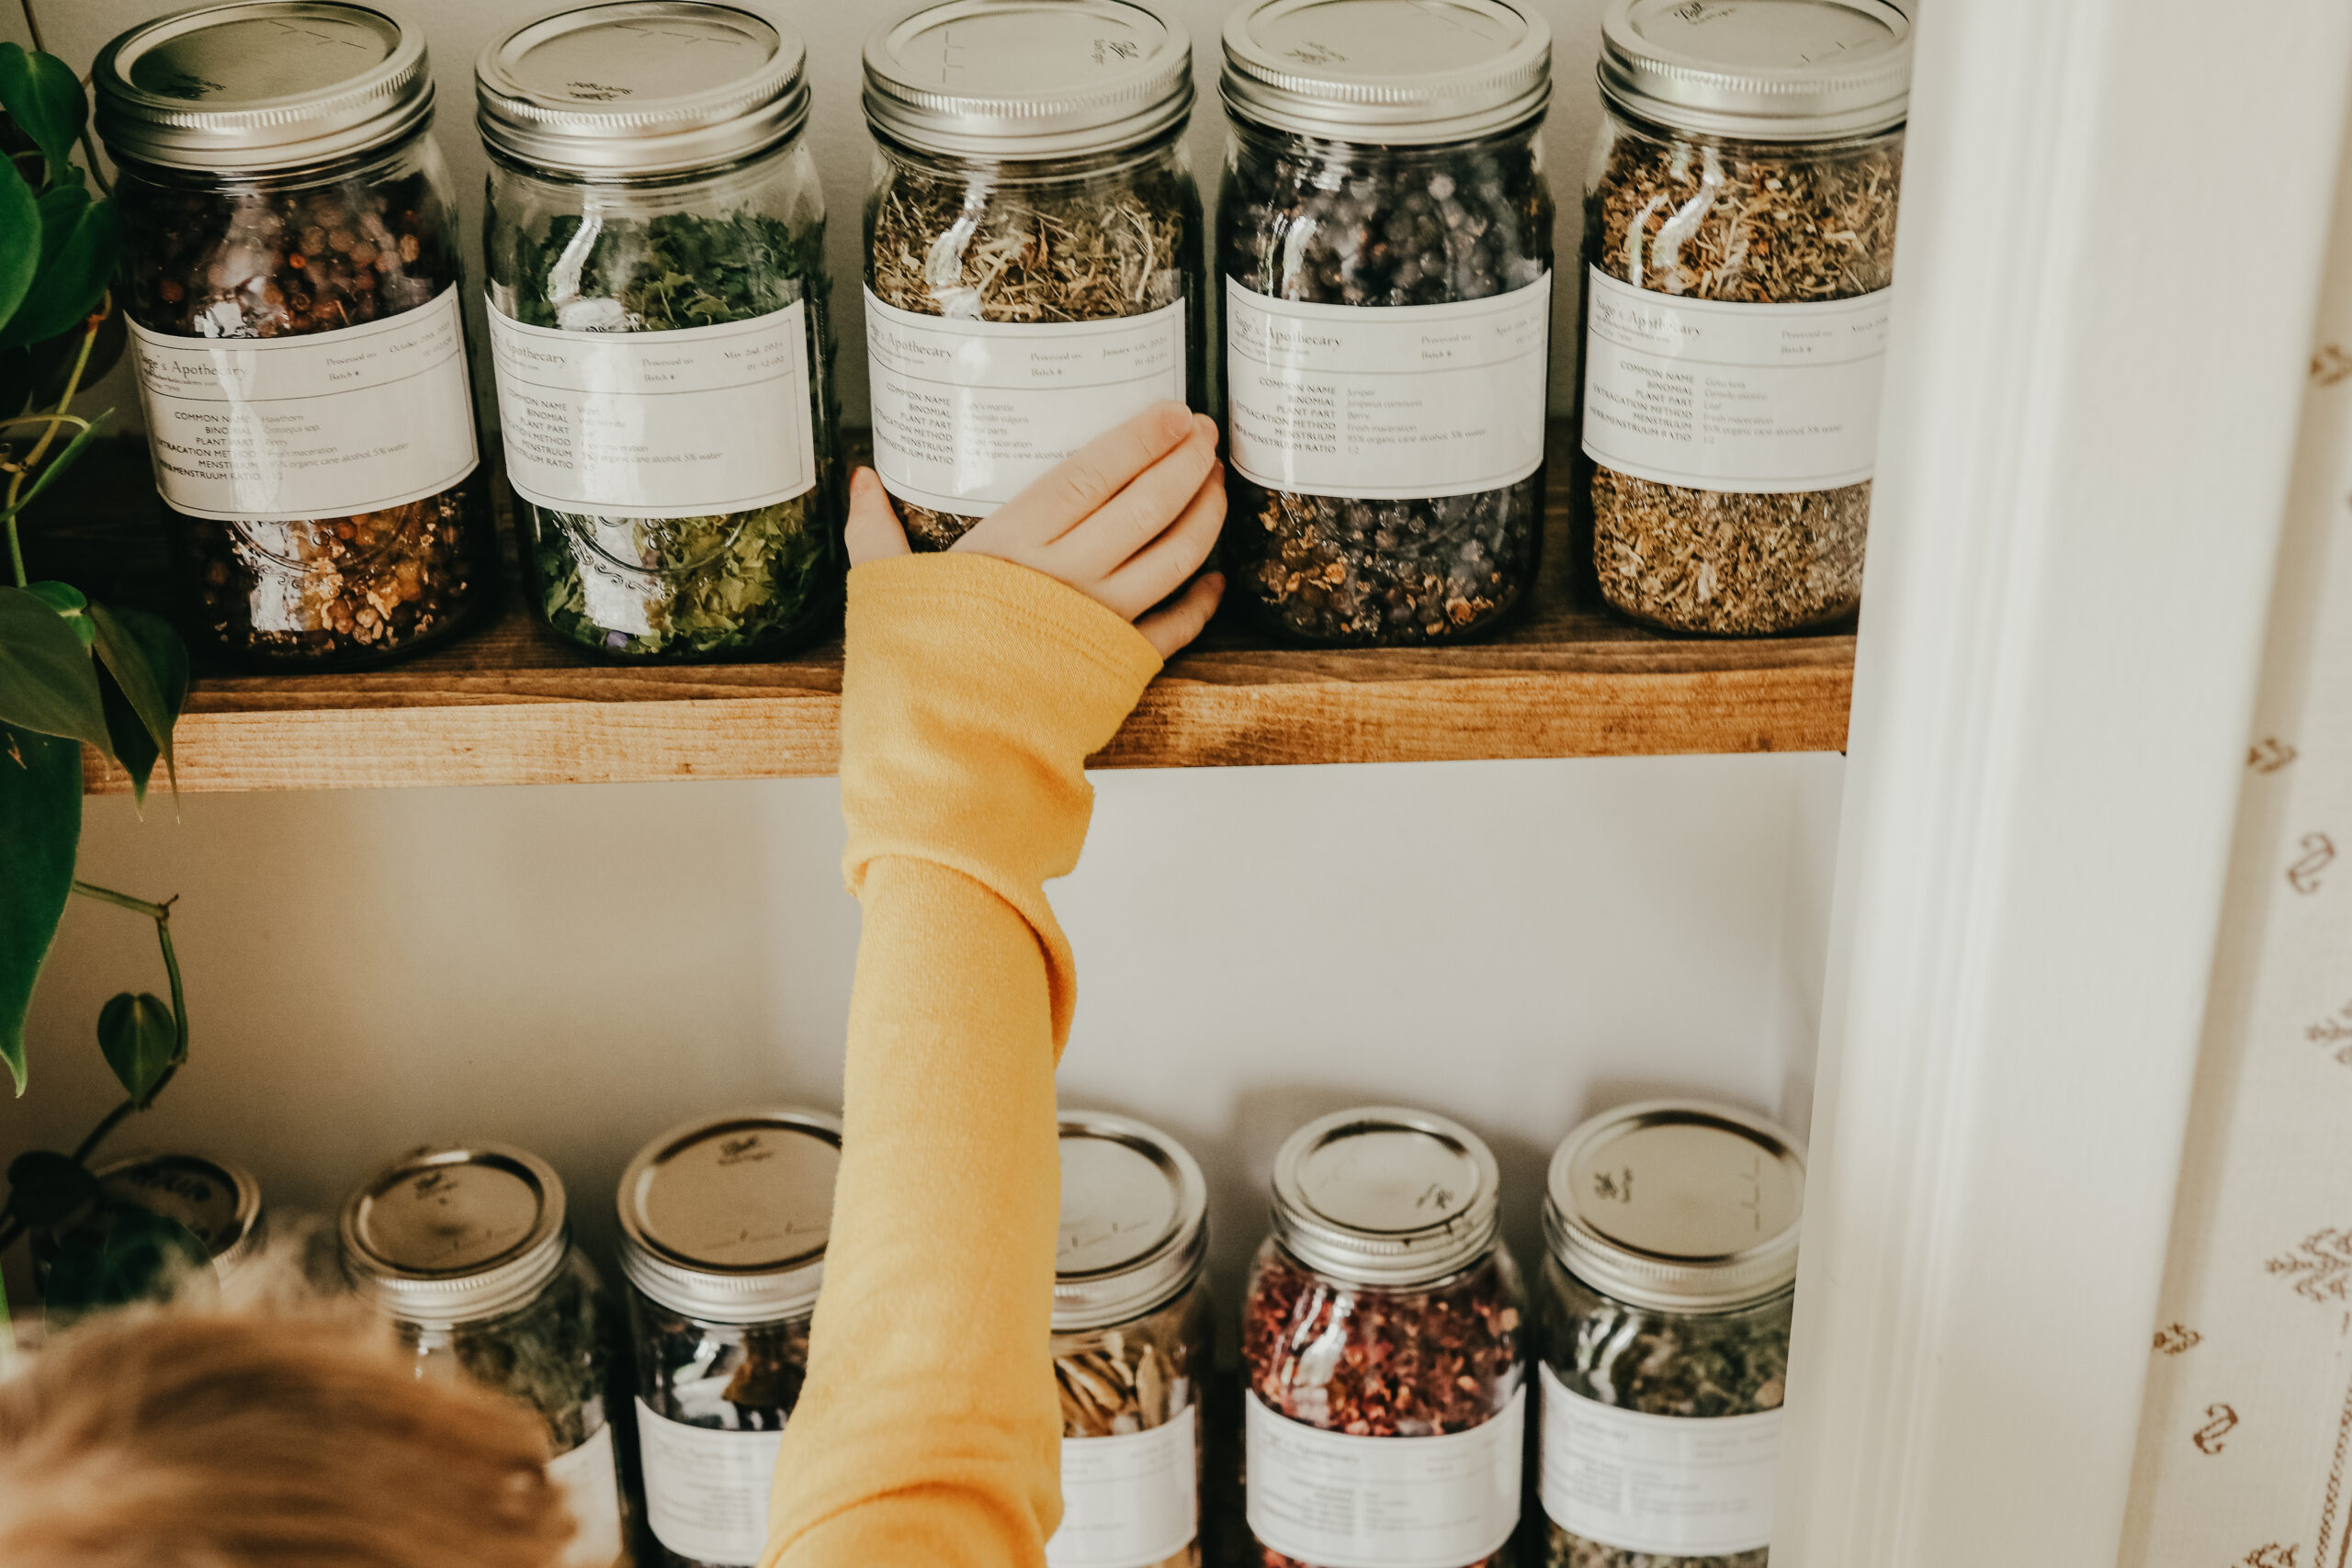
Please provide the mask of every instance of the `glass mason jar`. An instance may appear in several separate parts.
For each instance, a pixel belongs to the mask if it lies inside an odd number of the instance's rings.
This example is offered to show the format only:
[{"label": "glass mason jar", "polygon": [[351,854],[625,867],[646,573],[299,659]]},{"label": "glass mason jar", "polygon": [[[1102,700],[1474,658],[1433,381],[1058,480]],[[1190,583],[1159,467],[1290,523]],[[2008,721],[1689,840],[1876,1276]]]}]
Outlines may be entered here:
[{"label": "glass mason jar", "polygon": [[1413,0],[1263,0],[1231,13],[1225,30],[1224,93],[1233,127],[1216,222],[1226,310],[1226,389],[1231,501],[1222,549],[1231,592],[1266,626],[1294,640],[1324,645],[1404,645],[1461,641],[1491,634],[1532,593],[1542,539],[1554,206],[1536,137],[1550,89],[1549,30],[1540,14],[1492,0],[1430,8]]},{"label": "glass mason jar", "polygon": [[94,1171],[94,1193],[81,1212],[30,1236],[37,1280],[51,1326],[60,1326],[88,1312],[137,1301],[209,1301],[262,1251],[266,1226],[257,1181],[241,1168],[197,1155],[160,1154],[119,1159]]},{"label": "glass mason jar", "polygon": [[1628,616],[1673,631],[1745,637],[1805,629],[1850,615],[1860,602],[1909,70],[1909,22],[1883,0],[1763,0],[1736,35],[1703,26],[1713,16],[1661,0],[1617,0],[1603,23],[1603,123],[1586,184],[1577,510],[1600,594]]},{"label": "glass mason jar", "polygon": [[811,1318],[820,1281],[841,1147],[839,1118],[806,1109],[749,1110],[697,1120],[662,1134],[639,1151],[623,1175],[617,1196],[622,1268],[628,1280],[636,1371],[636,1417],[650,1536],[640,1560],[658,1568],[710,1568],[757,1563],[766,1541],[769,1500],[784,1430],[805,1380]]},{"label": "glass mason jar", "polygon": [[[1194,95],[1186,31],[1130,0],[1071,0],[1053,7],[952,0],[876,31],[865,49],[865,111],[877,147],[865,217],[865,303],[876,466],[917,550],[939,550],[1085,442],[1163,399],[1205,404],[1203,213],[1182,138]],[[954,49],[953,86],[941,62]]]},{"label": "glass mason jar", "polygon": [[1048,1568],[1201,1568],[1200,1514],[1204,1440],[1199,1404],[1211,1365],[1211,1321],[1204,1281],[1206,1188],[1195,1161],[1172,1138],[1144,1123],[1101,1112],[1064,1112],[1060,1119],[1061,1195],[1051,1348],[1064,1420],[1060,1454],[1064,1517],[1045,1550]]},{"label": "glass mason jar", "polygon": [[486,50],[477,67],[480,122],[490,160],[485,231],[491,337],[509,479],[544,621],[559,638],[615,661],[676,662],[773,656],[836,626],[842,604],[842,479],[820,182],[802,133],[810,102],[800,41],[741,9],[691,0],[589,6],[530,23]]},{"label": "glass mason jar", "polygon": [[1254,1260],[1243,1310],[1247,1522],[1264,1568],[1500,1568],[1520,1517],[1524,1420],[1522,1293],[1518,1273],[1498,1234],[1498,1171],[1489,1149],[1464,1126],[1427,1112],[1374,1107],[1326,1115],[1295,1133],[1275,1156],[1272,1234]]},{"label": "glass mason jar", "polygon": [[1538,1491],[1545,1518],[1544,1568],[1763,1568],[1768,1560],[1804,1182],[1804,1152],[1785,1131],[1744,1111],[1702,1102],[1655,1101],[1623,1107],[1584,1122],[1556,1151],[1549,1170],[1544,1214],[1547,1251],[1536,1307],[1543,1407]]},{"label": "glass mason jar", "polygon": [[568,1495],[579,1529],[560,1560],[564,1568],[606,1568],[628,1560],[616,1454],[606,1406],[614,1342],[605,1298],[593,1265],[571,1245],[563,1187],[553,1169],[529,1153],[494,1144],[410,1153],[381,1169],[346,1201],[339,1221],[344,1266],[356,1292],[390,1322],[422,1377],[466,1378],[505,1395],[541,1417],[551,1443],[548,1474]]},{"label": "glass mason jar", "polygon": [[431,132],[433,84],[422,38],[374,9],[326,0],[264,0],[179,13],[127,31],[105,48],[95,65],[97,128],[118,166],[124,301],[159,493],[168,517],[195,639],[245,663],[323,668],[374,664],[444,639],[474,619],[493,599],[496,542],[481,475],[463,327],[456,204]]}]

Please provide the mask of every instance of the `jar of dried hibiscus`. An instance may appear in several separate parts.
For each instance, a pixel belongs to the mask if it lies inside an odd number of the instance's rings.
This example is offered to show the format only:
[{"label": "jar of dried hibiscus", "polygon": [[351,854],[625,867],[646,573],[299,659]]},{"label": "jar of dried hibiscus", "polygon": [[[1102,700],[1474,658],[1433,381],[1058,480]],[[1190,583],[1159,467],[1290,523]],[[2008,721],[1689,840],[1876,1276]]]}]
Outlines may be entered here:
[{"label": "jar of dried hibiscus", "polygon": [[1168,1135],[1136,1121],[1099,1112],[1065,1112],[1060,1119],[1061,1200],[1051,1345],[1064,1421],[1060,1454],[1063,1517],[1046,1547],[1047,1568],[1200,1568],[1201,1385],[1210,1368],[1210,1317],[1203,1276],[1205,1245],[1205,1185],[1195,1161]]},{"label": "jar of dried hibiscus", "polygon": [[199,639],[243,661],[329,667],[379,662],[450,636],[490,603],[495,563],[494,534],[482,494],[464,338],[455,200],[430,132],[434,85],[421,37],[383,13],[340,0],[247,0],[178,14],[132,28],[107,46],[94,65],[97,127],[119,167],[126,312],[154,466]]},{"label": "jar of dried hibiscus", "polygon": [[1660,1101],[1629,1105],[1588,1121],[1559,1147],[1550,1166],[1544,1212],[1547,1251],[1537,1303],[1542,1405],[1539,1493],[1545,1524],[1544,1568],[1765,1568],[1769,1552],[1804,1173],[1803,1151],[1788,1133],[1744,1111],[1701,1102]]},{"label": "jar of dried hibiscus", "polygon": [[841,1139],[839,1118],[818,1111],[751,1110],[699,1120],[664,1133],[639,1151],[623,1175],[617,1197],[622,1269],[628,1280],[636,1366],[636,1421],[650,1541],[639,1561],[650,1568],[738,1568],[757,1562],[765,1543],[769,1496],[784,1431],[805,1379],[811,1322],[830,1227]]},{"label": "jar of dried hibiscus", "polygon": [[1668,630],[1733,636],[1802,630],[1851,613],[1860,600],[1908,85],[1910,25],[1905,8],[1883,0],[1749,0],[1733,8],[1666,0],[1616,0],[1605,16],[1600,75],[1604,118],[1586,190],[1578,513],[1601,594],[1624,614]]},{"label": "jar of dried hibiscus", "polygon": [[1222,545],[1234,593],[1271,630],[1320,646],[1453,642],[1491,634],[1532,591],[1541,541],[1555,209],[1536,134],[1551,91],[1549,28],[1536,9],[1498,0],[1261,0],[1231,12],[1225,29],[1223,92],[1233,130],[1216,226],[1224,293],[1231,506]]},{"label": "jar of dried hibiscus", "polygon": [[1247,1522],[1264,1568],[1498,1568],[1519,1519],[1524,1411],[1521,1291],[1517,1272],[1497,1233],[1498,1168],[1476,1135],[1445,1118],[1404,1109],[1371,1108],[1329,1114],[1297,1131],[1276,1155],[1272,1233],[1254,1262],[1243,1314]]}]

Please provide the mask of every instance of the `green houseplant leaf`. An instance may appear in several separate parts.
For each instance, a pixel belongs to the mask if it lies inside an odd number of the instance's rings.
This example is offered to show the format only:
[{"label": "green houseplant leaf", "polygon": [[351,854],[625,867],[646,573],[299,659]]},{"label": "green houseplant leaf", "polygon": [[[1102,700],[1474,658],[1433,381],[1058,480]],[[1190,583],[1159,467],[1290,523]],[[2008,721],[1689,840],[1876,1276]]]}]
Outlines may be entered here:
[{"label": "green houseplant leaf", "polygon": [[189,664],[187,649],[172,627],[159,617],[142,612],[92,604],[85,612],[96,628],[95,650],[104,671],[100,693],[116,758],[131,775],[135,798],[142,806],[153,767],[160,755],[176,789],[172,736],[188,690]]},{"label": "green houseplant leaf", "polygon": [[0,588],[0,724],[83,740],[112,754],[96,668],[79,636],[64,617],[40,597],[20,588]]},{"label": "green houseplant leaf", "polygon": [[40,265],[42,229],[40,210],[34,193],[10,160],[0,158],[0,326],[7,322],[32,285]]},{"label": "green houseplant leaf", "polygon": [[144,1108],[174,1063],[176,1046],[176,1023],[169,1005],[153,993],[120,992],[103,1007],[96,1025],[101,1052],[129,1096]]},{"label": "green houseplant leaf", "polygon": [[33,989],[71,890],[83,805],[80,749],[75,741],[0,725],[0,866],[6,870],[0,877],[0,1059],[6,1062],[17,1094],[23,1093],[27,1071],[23,1028]]},{"label": "green houseplant leaf", "polygon": [[87,101],[81,84],[70,67],[54,56],[28,51],[13,43],[0,44],[0,105],[42,152],[50,168],[49,180],[53,185],[78,183],[82,176],[71,163],[71,152],[87,115]]},{"label": "green houseplant leaf", "polygon": [[184,1277],[209,1266],[209,1254],[202,1241],[180,1223],[132,1205],[111,1206],[95,1224],[77,1227],[58,1238],[41,1291],[50,1314],[62,1320],[104,1308],[169,1297]]},{"label": "green houseplant leaf", "polygon": [[19,1155],[7,1167],[8,1195],[5,1212],[32,1229],[47,1229],[65,1222],[97,1195],[98,1188],[90,1171],[78,1160],[54,1151],[37,1149]]},{"label": "green houseplant leaf", "polygon": [[80,208],[68,232],[42,267],[5,327],[0,327],[0,348],[28,344],[62,334],[78,326],[96,310],[111,280],[119,241],[119,219],[112,201],[102,200]]}]

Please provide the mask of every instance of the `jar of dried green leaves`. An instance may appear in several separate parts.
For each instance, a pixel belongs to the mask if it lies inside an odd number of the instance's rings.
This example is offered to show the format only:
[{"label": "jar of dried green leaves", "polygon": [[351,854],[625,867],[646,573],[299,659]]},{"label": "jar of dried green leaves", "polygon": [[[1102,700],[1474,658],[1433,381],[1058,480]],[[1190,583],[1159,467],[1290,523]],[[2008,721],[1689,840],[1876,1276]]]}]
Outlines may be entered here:
[{"label": "jar of dried green leaves", "polygon": [[486,232],[491,339],[510,479],[545,621],[560,637],[615,660],[674,662],[770,656],[818,634],[837,620],[842,595],[841,482],[822,240],[825,206],[802,133],[810,102],[800,41],[752,13],[698,0],[630,0],[546,17],[491,45],[476,67],[481,128],[491,162]]},{"label": "jar of dried green leaves", "polygon": [[1064,1420],[1060,1449],[1063,1518],[1045,1551],[1050,1568],[1200,1568],[1201,1393],[1211,1367],[1209,1307],[1204,1281],[1205,1187],[1195,1161],[1168,1135],[1134,1120],[1096,1112],[1065,1112],[1060,1121],[1061,1206],[1051,1344]]},{"label": "jar of dried green leaves", "polygon": [[1232,500],[1223,548],[1233,593],[1267,626],[1295,640],[1326,645],[1423,644],[1487,636],[1532,592],[1541,542],[1554,210],[1536,132],[1550,93],[1550,34],[1540,13],[1499,0],[1262,0],[1232,12],[1225,28],[1223,91],[1234,130],[1216,223],[1226,310],[1226,386]]},{"label": "jar of dried green leaves", "polygon": [[639,1561],[651,1568],[734,1568],[757,1562],[765,1541],[769,1495],[785,1427],[805,1381],[811,1315],[821,1277],[840,1152],[840,1120],[825,1112],[790,1108],[738,1111],[695,1121],[664,1134],[640,1149],[622,1177],[617,1197],[622,1269],[628,1280],[636,1367],[636,1415],[650,1543]]},{"label": "jar of dried green leaves", "polygon": [[124,32],[95,63],[97,127],[119,169],[115,198],[124,228],[123,298],[158,491],[167,513],[194,637],[240,662],[307,669],[376,664],[449,637],[489,605],[494,586],[496,541],[481,479],[465,348],[455,197],[432,137],[433,81],[421,36],[371,7],[329,0],[263,0],[177,13]]},{"label": "jar of dried green leaves", "polygon": [[951,0],[878,30],[865,48],[865,113],[877,147],[865,220],[865,307],[876,467],[918,550],[944,549],[978,520],[1085,442],[1161,399],[1204,402],[1202,210],[1182,139],[1194,93],[1185,29],[1127,0]]},{"label": "jar of dried green leaves", "polygon": [[1812,627],[1849,614],[1860,604],[1909,71],[1909,19],[1886,0],[1749,0],[1736,7],[1691,6],[1678,0],[1616,0],[1605,18],[1600,74],[1605,118],[1586,194],[1580,520],[1600,592],[1623,613],[1672,631],[1755,636]]},{"label": "jar of dried green leaves", "polygon": [[390,1164],[352,1194],[341,1211],[340,1235],[344,1266],[357,1294],[389,1320],[421,1377],[464,1377],[507,1396],[542,1418],[550,1440],[549,1475],[567,1494],[578,1529],[560,1561],[561,1568],[608,1568],[628,1559],[616,1455],[607,1404],[614,1346],[605,1299],[593,1265],[571,1245],[563,1186],[552,1168],[527,1152],[493,1144],[414,1152]]},{"label": "jar of dried green leaves", "polygon": [[1544,1568],[1764,1568],[1768,1561],[1804,1182],[1804,1154],[1788,1133],[1744,1111],[1700,1102],[1657,1101],[1627,1106],[1586,1122],[1559,1147],[1550,1166],[1544,1213],[1547,1254],[1536,1307],[1543,1400],[1539,1494],[1545,1519]]}]

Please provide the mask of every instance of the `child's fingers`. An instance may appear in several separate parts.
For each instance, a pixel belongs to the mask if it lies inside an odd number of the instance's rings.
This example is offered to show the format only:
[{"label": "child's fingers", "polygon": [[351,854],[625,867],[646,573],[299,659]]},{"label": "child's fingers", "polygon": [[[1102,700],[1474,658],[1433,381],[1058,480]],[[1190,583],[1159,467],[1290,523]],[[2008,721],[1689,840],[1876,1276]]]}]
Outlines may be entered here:
[{"label": "child's fingers", "polygon": [[1202,488],[1204,479],[1216,467],[1216,424],[1201,416],[1187,439],[1136,479],[1093,513],[1054,542],[1053,552],[1069,561],[1073,577],[1109,579],[1172,526]]},{"label": "child's fingers", "polygon": [[1171,604],[1144,615],[1136,624],[1138,630],[1165,660],[1194,640],[1204,628],[1220,602],[1225,581],[1222,574],[1212,572],[1198,579]]},{"label": "child's fingers", "polygon": [[1193,430],[1193,416],[1182,403],[1163,400],[1091,441],[1047,472],[964,536],[982,536],[974,547],[991,554],[999,548],[1050,543],[1084,520],[1134,479],[1185,440]]},{"label": "child's fingers", "polygon": [[1133,618],[1170,594],[1203,565],[1219,535],[1227,506],[1221,465],[1213,465],[1184,508],[1159,536],[1103,578],[1097,596],[1116,612]]},{"label": "child's fingers", "polygon": [[859,467],[852,474],[848,512],[844,528],[845,542],[851,565],[910,553],[903,529],[877,474],[870,468]]}]

